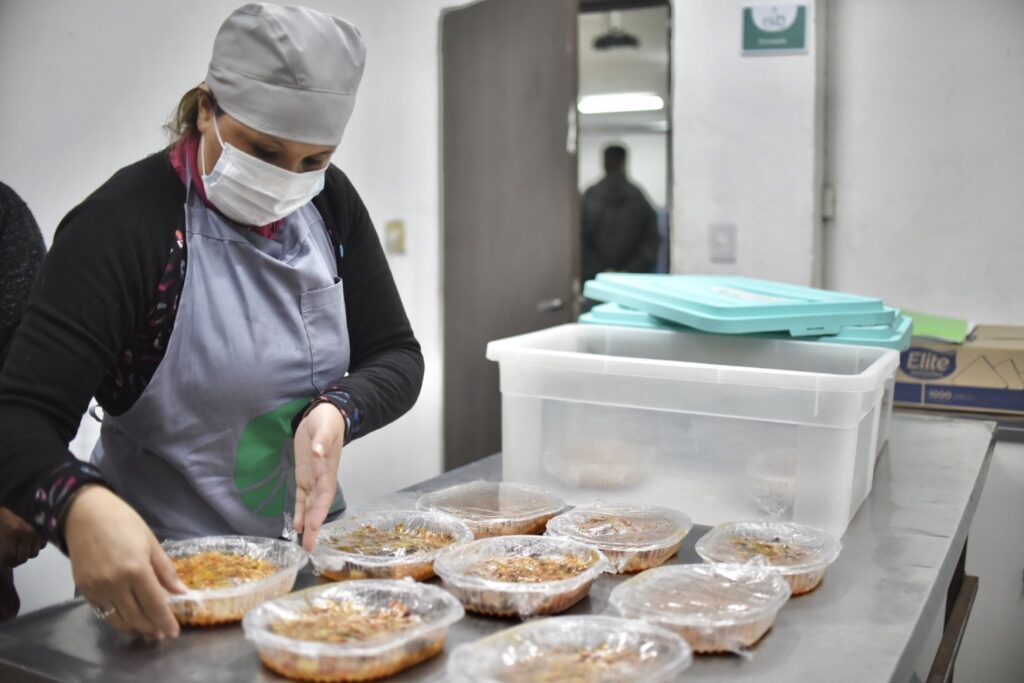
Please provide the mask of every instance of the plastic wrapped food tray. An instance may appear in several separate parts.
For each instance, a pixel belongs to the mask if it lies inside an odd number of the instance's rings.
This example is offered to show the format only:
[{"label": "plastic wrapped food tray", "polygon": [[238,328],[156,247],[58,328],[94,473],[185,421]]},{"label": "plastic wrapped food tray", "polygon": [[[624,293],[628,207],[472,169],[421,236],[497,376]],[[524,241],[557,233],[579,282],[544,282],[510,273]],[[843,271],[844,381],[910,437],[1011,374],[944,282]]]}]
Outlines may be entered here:
[{"label": "plastic wrapped food tray", "polygon": [[[326,578],[337,581],[341,580],[371,578],[386,578],[399,579],[407,576],[416,580],[425,580],[434,576],[433,564],[438,552],[451,545],[461,545],[473,540],[473,534],[465,523],[453,517],[424,511],[381,511],[356,514],[323,526],[311,557],[316,572]],[[406,532],[415,533],[423,532],[451,539],[444,545],[437,547],[415,547],[416,537],[402,538]],[[368,528],[373,535],[378,530],[381,534],[367,537]]]},{"label": "plastic wrapped food tray", "polygon": [[[649,478],[656,462],[656,451],[625,440],[605,436],[600,438],[580,439],[546,452],[541,461],[545,471],[561,483],[572,488],[618,490],[636,487]],[[598,434],[601,426],[590,423],[584,429]],[[602,415],[592,422],[608,424]]]},{"label": "plastic wrapped food tray", "polygon": [[789,584],[778,574],[764,564],[691,564],[655,568],[622,583],[611,592],[610,602],[622,616],[643,619],[674,631],[686,639],[696,653],[730,652],[743,653],[760,640],[773,624],[777,614],[790,596]]},{"label": "plastic wrapped food tray", "polygon": [[166,542],[161,545],[172,560],[210,552],[238,555],[265,561],[277,567],[277,571],[270,576],[222,588],[192,589],[183,594],[169,594],[169,604],[179,622],[188,625],[210,625],[239,621],[249,609],[261,603],[289,593],[292,589],[298,572],[308,562],[308,555],[300,546],[281,540],[242,536],[218,536]]},{"label": "plastic wrapped food tray", "polygon": [[[568,539],[538,536],[503,536],[479,540],[441,552],[435,563],[435,570],[444,582],[444,587],[461,601],[467,610],[481,614],[505,617],[523,617],[560,613],[587,596],[594,579],[612,567],[600,551],[592,546]],[[570,567],[566,578],[541,580],[539,573],[544,562],[554,574],[559,572],[559,565]],[[495,578],[503,569],[508,573],[521,573],[525,578]]]},{"label": "plastic wrapped food tray", "polygon": [[593,545],[602,551],[619,573],[634,573],[660,565],[675,555],[692,526],[690,518],[681,512],[665,507],[598,502],[590,505],[580,506],[559,515],[548,522],[546,535],[568,538]]},{"label": "plastic wrapped food tray", "polygon": [[791,586],[793,596],[813,591],[821,582],[826,570],[839,556],[842,544],[835,536],[809,526],[787,522],[748,521],[723,524],[715,527],[696,543],[696,552],[707,562],[739,563],[760,559],[784,576]]},{"label": "plastic wrapped food tray", "polygon": [[[440,588],[407,580],[362,580],[337,583],[305,590],[262,605],[245,616],[242,626],[247,639],[254,643],[265,666],[283,676],[298,680],[324,682],[366,681],[389,676],[436,655],[444,648],[449,627],[464,616],[464,610],[455,598]],[[352,610],[347,617],[353,625],[351,639],[337,624],[318,626],[336,641],[303,639],[276,632],[315,613],[332,609]],[[390,632],[359,634],[358,629],[366,630],[367,618],[359,614],[383,613],[397,609],[414,621]]]},{"label": "plastic wrapped food tray", "polygon": [[692,662],[691,648],[681,637],[670,631],[642,621],[602,616],[570,616],[529,622],[457,648],[449,657],[447,671],[449,683],[618,683],[625,681],[652,683],[673,683]]},{"label": "plastic wrapped food tray", "polygon": [[496,536],[542,533],[548,520],[566,507],[563,500],[540,488],[505,482],[474,481],[425,494],[417,502],[417,508],[455,516],[467,523],[477,539]]}]

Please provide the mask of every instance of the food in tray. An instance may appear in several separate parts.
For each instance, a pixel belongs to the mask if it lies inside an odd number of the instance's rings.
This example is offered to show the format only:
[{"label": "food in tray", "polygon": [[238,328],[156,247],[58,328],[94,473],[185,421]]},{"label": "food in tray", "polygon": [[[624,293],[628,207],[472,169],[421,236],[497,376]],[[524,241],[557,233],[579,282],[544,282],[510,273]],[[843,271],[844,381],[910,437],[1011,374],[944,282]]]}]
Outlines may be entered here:
[{"label": "food in tray", "polygon": [[312,558],[317,573],[334,581],[368,578],[409,578],[425,580],[434,576],[433,563],[439,551],[452,545],[465,543],[473,539],[472,533],[466,524],[454,518],[424,511],[385,511],[361,513],[330,523],[322,528]]},{"label": "food in tray", "polygon": [[486,560],[467,572],[471,575],[502,582],[525,583],[537,583],[562,580],[577,576],[588,569],[594,563],[593,559],[568,555],[549,557],[517,557]]},{"label": "food in tray", "polygon": [[772,626],[778,612],[790,596],[790,586],[780,575],[765,565],[737,564],[706,564],[702,565],[677,565],[652,569],[621,584],[612,591],[610,602],[623,616],[645,620],[672,630],[684,637],[696,653],[725,652],[741,652],[757,643]]},{"label": "food in tray", "polygon": [[837,558],[841,550],[841,544],[835,536],[809,526],[788,522],[773,522],[753,521],[722,524],[714,528],[698,541],[696,548],[699,555],[707,562],[741,562],[760,561],[769,565],[784,576],[791,586],[793,595],[800,595],[814,590],[821,582],[826,570]]},{"label": "food in tray", "polygon": [[508,617],[553,614],[564,611],[586,596],[594,580],[610,566],[603,554],[592,546],[569,539],[521,535],[488,538],[443,551],[435,562],[435,568],[446,589],[461,600],[467,610],[483,614]]},{"label": "food in tray", "polygon": [[654,506],[605,503],[597,503],[577,507],[554,518],[548,523],[546,535],[569,538],[594,545],[600,549],[620,573],[635,573],[661,564],[675,555],[692,526],[689,516],[675,510]]},{"label": "food in tray", "polygon": [[563,500],[540,488],[506,482],[475,481],[422,495],[417,502],[417,508],[455,516],[467,523],[477,539],[481,538],[506,535],[537,534],[542,533],[548,520],[566,507]]},{"label": "food in tray", "polygon": [[292,616],[282,617],[268,625],[271,632],[289,638],[319,642],[344,643],[371,639],[408,629],[422,622],[421,618],[400,600],[394,600],[383,607],[369,607],[359,603],[330,600],[311,601],[305,611]]},{"label": "food in tray", "polygon": [[447,672],[450,683],[477,683],[482,680],[500,683],[608,683],[624,681],[642,681],[646,683],[667,683],[676,681],[692,661],[691,649],[681,637],[665,629],[642,621],[602,616],[561,617],[529,622],[457,648],[449,658]]},{"label": "food in tray", "polygon": [[210,551],[172,559],[173,564],[179,578],[191,590],[205,590],[230,587],[268,577],[279,569],[268,561],[252,557],[225,552]]},{"label": "food in tray", "polygon": [[398,557],[440,549],[453,543],[455,539],[451,534],[434,531],[424,527],[407,527],[403,521],[391,527],[380,528],[371,524],[364,524],[354,531],[346,538],[339,539],[330,543],[331,547],[337,550],[371,556],[388,557]]},{"label": "food in tray", "polygon": [[438,654],[444,647],[449,626],[464,615],[463,609],[456,599],[441,589],[407,580],[365,580],[339,583],[307,590],[263,605],[246,615],[242,625],[247,638],[255,644],[264,665],[283,676],[298,680],[326,682],[339,681],[366,681],[389,676]]},{"label": "food in tray", "polygon": [[239,621],[250,608],[290,592],[299,569],[307,563],[308,557],[301,547],[282,540],[240,536],[220,536],[165,542],[162,546],[174,565],[179,577],[189,589],[185,594],[168,594],[169,604],[178,621],[187,625],[210,625]]}]

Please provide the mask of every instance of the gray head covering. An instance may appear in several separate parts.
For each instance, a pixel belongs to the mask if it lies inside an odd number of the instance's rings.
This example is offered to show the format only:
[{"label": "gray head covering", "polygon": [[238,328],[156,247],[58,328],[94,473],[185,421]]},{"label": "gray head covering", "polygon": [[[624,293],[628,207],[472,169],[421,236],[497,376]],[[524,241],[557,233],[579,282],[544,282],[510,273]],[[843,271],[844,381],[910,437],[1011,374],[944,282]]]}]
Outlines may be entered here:
[{"label": "gray head covering", "polygon": [[337,145],[353,110],[365,62],[365,47],[357,28],[342,19],[302,7],[255,3],[243,6],[233,12],[222,25],[216,37],[206,82],[223,110],[244,124],[261,132],[290,140],[317,145]]}]

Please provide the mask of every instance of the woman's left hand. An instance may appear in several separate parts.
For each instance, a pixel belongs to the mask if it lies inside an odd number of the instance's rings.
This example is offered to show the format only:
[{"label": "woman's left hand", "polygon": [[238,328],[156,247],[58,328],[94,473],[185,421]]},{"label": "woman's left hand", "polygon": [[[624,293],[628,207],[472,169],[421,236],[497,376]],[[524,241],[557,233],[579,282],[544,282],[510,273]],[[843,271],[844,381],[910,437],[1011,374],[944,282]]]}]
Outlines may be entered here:
[{"label": "woman's left hand", "polygon": [[300,422],[294,440],[296,491],[295,498],[294,529],[303,535],[303,547],[308,551],[312,552],[319,529],[326,518],[337,490],[337,475],[345,433],[345,421],[340,411],[332,404],[325,402],[314,407]]}]

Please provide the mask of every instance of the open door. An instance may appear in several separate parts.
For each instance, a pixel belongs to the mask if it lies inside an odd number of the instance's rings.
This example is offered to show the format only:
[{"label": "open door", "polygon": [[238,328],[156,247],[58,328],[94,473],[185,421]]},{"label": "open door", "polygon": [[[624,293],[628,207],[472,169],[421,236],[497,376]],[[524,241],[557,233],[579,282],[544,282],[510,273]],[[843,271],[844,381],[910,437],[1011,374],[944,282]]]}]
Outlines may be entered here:
[{"label": "open door", "polygon": [[483,0],[466,7],[447,11],[441,19],[442,81],[443,234],[444,456],[447,470],[500,450],[500,398],[497,366],[484,358],[487,341],[567,322],[574,316],[579,230],[575,129],[577,84],[576,36],[578,0]]}]

